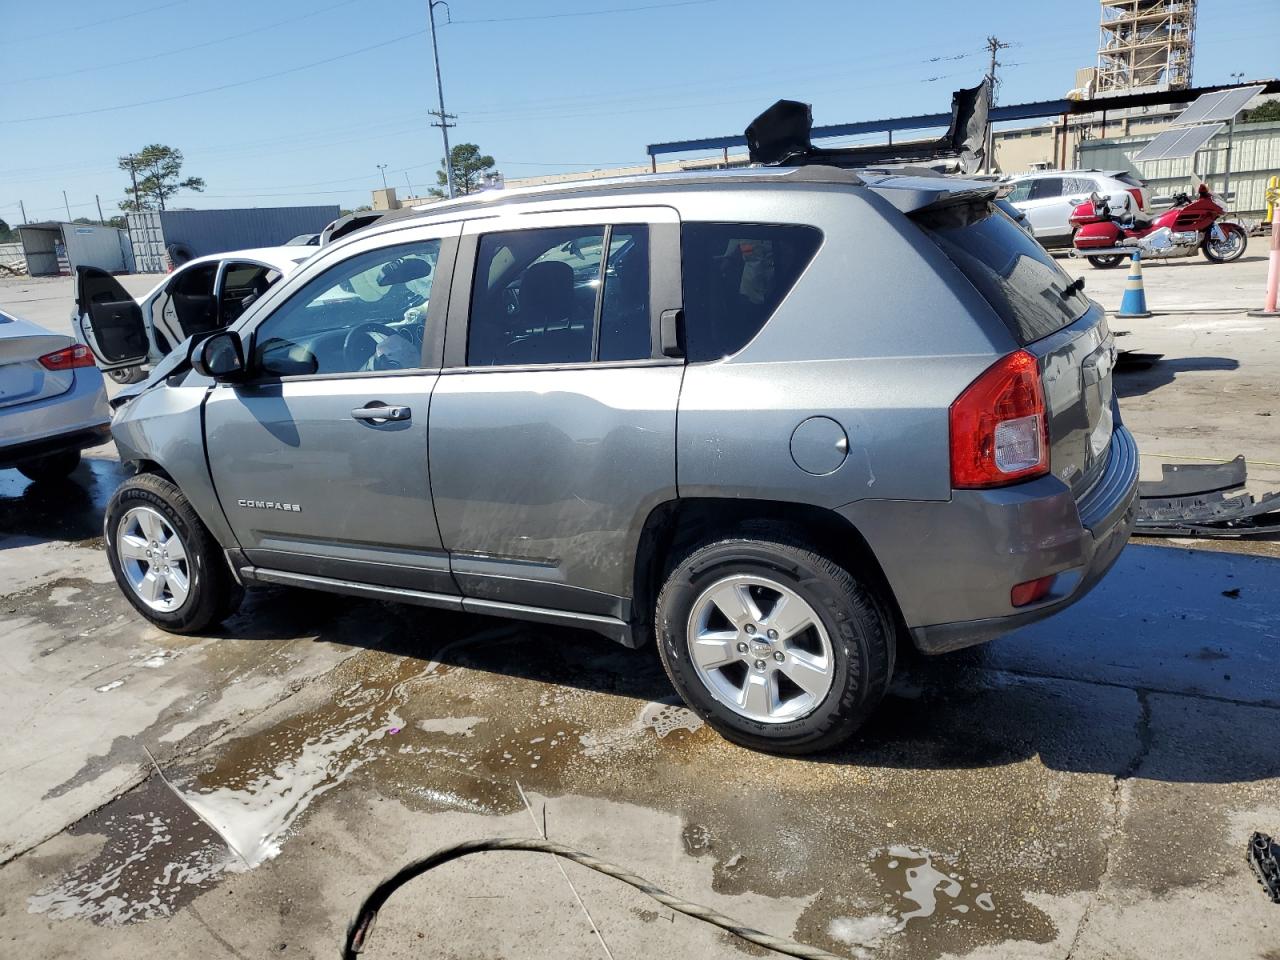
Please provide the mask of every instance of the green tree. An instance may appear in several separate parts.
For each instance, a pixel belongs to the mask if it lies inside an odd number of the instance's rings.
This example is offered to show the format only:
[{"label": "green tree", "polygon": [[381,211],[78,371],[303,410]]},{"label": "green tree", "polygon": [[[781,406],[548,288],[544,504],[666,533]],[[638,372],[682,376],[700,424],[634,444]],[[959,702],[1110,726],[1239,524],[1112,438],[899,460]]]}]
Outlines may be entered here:
[{"label": "green tree", "polygon": [[1246,112],[1241,121],[1247,123],[1253,122],[1280,121],[1280,99],[1266,102],[1253,110]]},{"label": "green tree", "polygon": [[[453,146],[450,151],[451,164],[456,195],[465,195],[476,192],[481,189],[488,174],[496,174],[494,157],[487,155],[481,155],[478,145],[465,143]],[[437,171],[437,186],[429,191],[431,195],[439,197],[447,196],[448,179],[442,159],[441,169]]]},{"label": "green tree", "polygon": [[184,157],[180,150],[159,144],[151,144],[134,154],[118,158],[119,168],[131,174],[131,183],[125,189],[126,199],[119,204],[120,210],[133,211],[157,209],[163,211],[166,207],[166,200],[181,190],[203,191],[206,185],[204,179],[197,177],[180,178]]},{"label": "green tree", "polygon": [[16,231],[12,230],[5,220],[0,219],[0,242],[9,242],[18,240]]}]

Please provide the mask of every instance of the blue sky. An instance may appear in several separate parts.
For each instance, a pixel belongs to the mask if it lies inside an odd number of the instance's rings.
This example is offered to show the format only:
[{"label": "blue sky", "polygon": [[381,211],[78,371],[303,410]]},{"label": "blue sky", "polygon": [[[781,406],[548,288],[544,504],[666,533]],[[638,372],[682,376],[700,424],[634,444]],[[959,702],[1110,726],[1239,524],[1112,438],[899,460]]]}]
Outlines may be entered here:
[{"label": "blue sky", "polygon": [[[67,190],[73,216],[96,216],[95,192],[107,216],[115,213],[126,182],[115,157],[155,141],[183,149],[187,174],[206,178],[205,194],[182,194],[173,205],[199,207],[367,203],[386,163],[388,181],[403,192],[432,184],[442,153],[438,130],[427,125],[436,100],[424,0],[64,0],[54,3],[0,0],[0,218],[16,222],[21,198],[31,220],[64,216],[61,190]],[[1074,70],[1095,61],[1098,5],[1094,0],[907,0],[873,4],[846,0],[648,0],[451,0],[453,22],[439,28],[447,108],[458,116],[452,142],[477,142],[508,177],[644,162],[648,142],[739,133],[754,114],[780,96],[812,102],[817,124],[943,111],[953,88],[978,82],[986,68],[985,38],[992,33],[1016,45],[1004,52],[1002,103],[1061,97],[1073,84]],[[1250,78],[1280,74],[1278,0],[1201,0],[1194,69],[1196,83],[1227,82],[1237,70]]]}]

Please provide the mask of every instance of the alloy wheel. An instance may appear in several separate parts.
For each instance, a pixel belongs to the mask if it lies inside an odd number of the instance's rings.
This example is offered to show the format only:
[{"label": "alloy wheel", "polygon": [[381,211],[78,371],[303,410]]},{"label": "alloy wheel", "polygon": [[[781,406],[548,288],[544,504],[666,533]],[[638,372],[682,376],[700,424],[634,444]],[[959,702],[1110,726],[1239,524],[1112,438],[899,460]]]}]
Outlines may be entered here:
[{"label": "alloy wheel", "polygon": [[124,514],[117,527],[116,550],[121,570],[133,591],[151,609],[164,612],[174,611],[182,606],[190,591],[191,570],[185,547],[170,523],[161,513],[149,507],[134,507]]},{"label": "alloy wheel", "polygon": [[762,576],[741,574],[724,578],[707,587],[693,603],[686,631],[690,660],[700,680],[715,699],[743,717],[762,723],[781,723],[796,720],[814,711],[827,696],[834,681],[834,657],[830,638],[816,611],[798,593],[781,583]]}]

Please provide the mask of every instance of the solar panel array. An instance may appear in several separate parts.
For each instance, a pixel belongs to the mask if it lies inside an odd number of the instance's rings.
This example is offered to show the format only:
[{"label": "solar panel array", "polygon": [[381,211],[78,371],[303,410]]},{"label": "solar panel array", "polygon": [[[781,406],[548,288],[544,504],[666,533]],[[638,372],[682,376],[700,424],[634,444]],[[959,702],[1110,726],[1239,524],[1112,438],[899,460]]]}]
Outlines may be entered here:
[{"label": "solar panel array", "polygon": [[1223,90],[1203,95],[1191,104],[1172,122],[1174,126],[1182,126],[1232,120],[1254,96],[1266,89],[1265,85],[1261,85]]},{"label": "solar panel array", "polygon": [[1186,129],[1174,128],[1160,134],[1132,158],[1135,161],[1148,161],[1166,159],[1179,159],[1193,156],[1199,150],[1205,146],[1214,136],[1225,128],[1226,124],[1220,122]]}]

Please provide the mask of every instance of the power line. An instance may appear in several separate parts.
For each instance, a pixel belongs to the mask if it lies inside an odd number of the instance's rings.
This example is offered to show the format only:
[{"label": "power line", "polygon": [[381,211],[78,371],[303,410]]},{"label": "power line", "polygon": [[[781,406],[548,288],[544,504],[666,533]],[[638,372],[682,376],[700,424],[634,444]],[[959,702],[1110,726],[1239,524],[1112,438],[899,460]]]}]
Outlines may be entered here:
[{"label": "power line", "polygon": [[187,2],[189,0],[169,0],[169,2],[97,20],[74,24],[55,30],[14,38],[10,37],[5,40],[5,44],[10,44],[59,35],[70,32],[100,26],[106,24],[165,9]]},{"label": "power line", "polygon": [[427,30],[418,30],[367,46],[315,61],[271,73],[185,93],[87,110],[20,118],[0,119],[0,124],[16,124],[93,115],[136,107],[176,101],[192,97],[225,90],[287,75],[386,47],[425,34]]},{"label": "power line", "polygon": [[4,81],[9,84],[42,81],[54,79],[123,66],[152,61],[243,38],[272,29],[324,14],[332,10],[357,2],[357,0],[340,0],[342,1],[319,9],[258,26],[253,29],[183,47],[168,48],[156,53],[125,60],[94,64],[75,69],[63,70],[48,75],[21,77]]},{"label": "power line", "polygon": [[461,20],[449,20],[449,25],[460,25],[517,22],[597,16],[701,5],[718,2],[722,0],[676,0],[676,2],[670,2],[597,10],[491,18],[484,18]]}]

